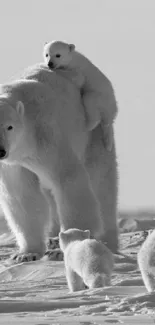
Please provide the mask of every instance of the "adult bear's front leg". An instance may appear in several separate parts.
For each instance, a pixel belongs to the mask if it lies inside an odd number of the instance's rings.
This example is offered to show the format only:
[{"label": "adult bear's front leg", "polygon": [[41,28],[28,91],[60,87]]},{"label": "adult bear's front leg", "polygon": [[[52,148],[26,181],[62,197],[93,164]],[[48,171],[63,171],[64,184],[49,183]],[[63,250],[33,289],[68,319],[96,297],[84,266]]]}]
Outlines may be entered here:
[{"label": "adult bear's front leg", "polygon": [[1,168],[1,176],[0,201],[7,221],[10,227],[16,238],[17,243],[19,247],[19,253],[14,257],[18,261],[24,261],[37,259],[39,257],[44,254],[45,248],[45,228],[48,222],[49,216],[49,208],[47,203],[45,199],[40,190],[39,183],[37,177],[33,173],[26,169],[18,166],[11,166],[3,164]]},{"label": "adult bear's front leg", "polygon": [[84,230],[88,229],[91,231],[91,235],[97,237],[103,227],[102,226],[98,201],[96,199],[91,187],[89,177],[84,167],[65,139],[61,139],[55,148],[51,147],[46,149],[46,153],[41,153],[40,158],[36,165],[33,165],[34,170],[36,171],[41,183],[41,186],[51,188],[53,194],[55,198],[60,221],[60,229],[65,230],[69,228],[78,228]]}]

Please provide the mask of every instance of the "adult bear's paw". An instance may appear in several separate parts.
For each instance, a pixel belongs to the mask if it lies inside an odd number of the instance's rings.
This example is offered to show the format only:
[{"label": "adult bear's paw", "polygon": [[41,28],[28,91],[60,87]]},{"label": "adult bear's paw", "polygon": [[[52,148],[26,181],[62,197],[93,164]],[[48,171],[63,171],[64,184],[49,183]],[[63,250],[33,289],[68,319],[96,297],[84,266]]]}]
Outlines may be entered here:
[{"label": "adult bear's paw", "polygon": [[47,245],[48,249],[52,250],[60,248],[59,243],[59,237],[52,237],[54,238],[49,238],[48,241]]},{"label": "adult bear's paw", "polygon": [[12,265],[14,263],[18,263],[29,262],[38,260],[41,257],[40,254],[36,253],[18,253],[13,255],[12,255],[10,259],[10,264],[12,261]]},{"label": "adult bear's paw", "polygon": [[62,261],[64,260],[64,256],[62,250],[61,252],[60,248],[55,249],[51,250],[46,251],[46,252],[43,258],[41,259],[44,261],[50,261],[48,260],[53,261]]}]

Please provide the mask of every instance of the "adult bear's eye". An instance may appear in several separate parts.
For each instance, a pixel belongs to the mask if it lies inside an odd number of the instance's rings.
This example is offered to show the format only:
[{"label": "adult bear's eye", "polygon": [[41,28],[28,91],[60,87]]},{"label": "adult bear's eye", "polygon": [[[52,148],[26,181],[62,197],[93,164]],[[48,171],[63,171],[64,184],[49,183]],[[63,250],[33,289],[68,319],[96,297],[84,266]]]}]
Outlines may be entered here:
[{"label": "adult bear's eye", "polygon": [[60,54],[56,54],[56,57],[59,58],[62,56]]},{"label": "adult bear's eye", "polygon": [[13,125],[12,127],[11,125],[7,127],[8,132],[9,131],[13,129]]},{"label": "adult bear's eye", "polygon": [[46,54],[46,57],[48,57],[48,54]]}]

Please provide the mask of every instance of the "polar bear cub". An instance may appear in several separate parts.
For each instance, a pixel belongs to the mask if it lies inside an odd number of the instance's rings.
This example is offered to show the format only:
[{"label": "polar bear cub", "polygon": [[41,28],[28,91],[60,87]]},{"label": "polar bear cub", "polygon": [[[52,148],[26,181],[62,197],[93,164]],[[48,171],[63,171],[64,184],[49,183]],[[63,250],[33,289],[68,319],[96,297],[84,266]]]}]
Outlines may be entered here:
[{"label": "polar bear cub", "polygon": [[59,241],[61,250],[64,252],[64,259],[66,272],[66,276],[69,288],[71,292],[85,289],[85,285],[89,288],[94,288],[103,287],[110,284],[111,280],[111,274],[113,269],[114,263],[113,255],[111,251],[102,243],[94,239],[90,239],[90,231],[88,230],[83,231],[75,228],[73,228],[59,233]]},{"label": "polar bear cub", "polygon": [[103,139],[105,147],[107,150],[111,151],[113,142],[113,132],[112,125],[116,116],[117,112],[117,106],[115,97],[113,89],[111,84],[107,77],[89,60],[83,55],[75,50],[75,45],[59,41],[52,41],[52,42],[45,44],[43,54],[45,63],[49,66],[50,69],[59,69],[63,70],[68,71],[68,76],[71,80],[75,82],[80,89],[84,104],[88,130],[93,130],[100,122],[103,130]]},{"label": "polar bear cub", "polygon": [[138,261],[138,263],[145,286],[149,293],[150,292],[155,291],[155,230],[150,234],[149,234],[147,238],[143,244],[142,245],[138,253],[137,259]]}]

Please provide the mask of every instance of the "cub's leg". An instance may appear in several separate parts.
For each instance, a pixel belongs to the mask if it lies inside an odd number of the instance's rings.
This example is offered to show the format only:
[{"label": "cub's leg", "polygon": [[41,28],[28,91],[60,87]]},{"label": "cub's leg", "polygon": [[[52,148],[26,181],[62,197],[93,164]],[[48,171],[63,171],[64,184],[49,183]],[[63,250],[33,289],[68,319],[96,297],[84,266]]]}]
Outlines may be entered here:
[{"label": "cub's leg", "polygon": [[84,281],[86,284],[90,289],[104,287],[105,285],[105,274],[101,275],[103,274],[95,273],[97,274],[87,274],[87,276],[85,279],[84,277]]},{"label": "cub's leg", "polygon": [[103,137],[104,147],[109,151],[113,150],[112,149],[113,143],[113,129],[112,124],[109,124],[105,125],[103,121],[104,120],[101,120],[101,124],[104,137],[103,135]]},{"label": "cub's leg", "polygon": [[149,234],[145,241],[143,243],[137,255],[137,259],[140,271],[141,271],[142,278],[146,288],[148,291],[149,292],[155,291],[155,230],[150,234]]},{"label": "cub's leg", "polygon": [[49,219],[49,208],[47,203],[44,197],[41,193],[37,177],[29,171],[24,168],[17,166],[11,166],[3,164],[1,170],[1,176],[0,199],[3,211],[4,211],[5,217],[10,227],[16,238],[17,243],[19,247],[19,251],[20,255],[15,257],[16,260],[22,261],[34,259],[44,254],[45,248],[45,234]]},{"label": "cub's leg", "polygon": [[94,129],[101,123],[102,129],[102,137],[104,145],[106,149],[106,150],[111,151],[113,143],[113,131],[112,127],[113,119],[111,115],[107,113],[104,115],[104,103],[100,94],[95,93],[91,92],[87,92],[83,97],[83,100],[84,106],[86,110],[86,122],[88,130],[91,131]]},{"label": "cub's leg", "polygon": [[96,94],[91,92],[86,92],[88,93],[84,94],[82,98],[85,110],[86,120],[86,124],[88,131],[91,131],[96,128],[97,125],[101,122],[101,118],[99,110],[97,106],[97,98]]},{"label": "cub's leg", "polygon": [[85,289],[85,285],[82,278],[75,272],[69,267],[66,267],[66,277],[68,285],[70,292],[73,292],[83,290]]},{"label": "cub's leg", "polygon": [[114,142],[113,137],[113,124],[115,119],[117,115],[118,109],[116,100],[113,88],[110,82],[107,82],[107,84],[104,88],[103,86],[103,91],[101,95],[98,98],[97,108],[98,106],[99,108],[101,119],[101,123],[103,134],[103,140],[105,148],[109,151],[111,151]]},{"label": "cub's leg", "polygon": [[143,281],[146,288],[148,292],[152,292],[155,291],[155,267],[153,268],[152,268],[151,272],[147,270],[144,270],[146,269],[141,267],[140,269]]}]

